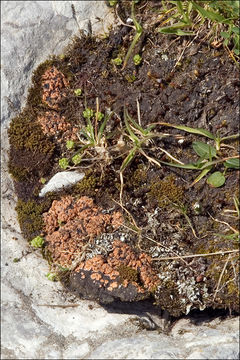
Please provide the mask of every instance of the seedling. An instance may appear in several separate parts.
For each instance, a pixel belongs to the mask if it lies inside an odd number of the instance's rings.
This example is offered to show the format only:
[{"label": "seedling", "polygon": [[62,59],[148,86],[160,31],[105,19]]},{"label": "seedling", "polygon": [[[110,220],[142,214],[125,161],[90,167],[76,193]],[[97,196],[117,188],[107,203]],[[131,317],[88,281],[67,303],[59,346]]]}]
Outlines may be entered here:
[{"label": "seedling", "polygon": [[38,236],[36,237],[33,239],[32,239],[30,243],[31,245],[32,246],[36,248],[41,248],[43,246],[44,242],[44,238],[40,237],[42,236]]},{"label": "seedling", "polygon": [[57,281],[58,279],[57,280],[57,275],[53,273],[50,272],[46,274],[47,279],[50,281]]},{"label": "seedling", "polygon": [[134,63],[136,66],[140,65],[142,61],[142,57],[138,54],[136,54],[133,58]]},{"label": "seedling", "polygon": [[41,184],[45,185],[44,184],[46,183],[46,179],[42,177],[40,179]]},{"label": "seedling", "polygon": [[209,172],[214,168],[214,166],[222,162],[225,168],[223,173],[216,171],[208,178],[207,183],[211,186],[215,187],[219,187],[224,184],[226,180],[224,176],[228,168],[236,169],[240,169],[240,162],[239,155],[225,158],[219,158],[219,151],[221,147],[226,145],[222,141],[232,140],[239,138],[240,134],[231,135],[226,137],[220,137],[219,135],[215,135],[208,131],[204,129],[197,129],[179,125],[174,125],[167,123],[158,123],[158,124],[171,127],[191,133],[204,136],[210,139],[215,141],[215,147],[200,141],[193,142],[192,147],[199,157],[198,161],[194,163],[185,164],[181,164],[174,162],[173,163],[161,161],[160,162],[166,165],[180,168],[201,171],[200,175],[198,176],[190,186],[190,187],[197,183],[201,179]]},{"label": "seedling", "polygon": [[[162,19],[167,18],[162,23],[158,31],[163,34],[174,34],[178,36],[186,36],[197,35],[194,31],[195,29],[198,31],[205,22],[211,23],[211,29],[206,36],[209,37],[213,34],[211,38],[210,43],[214,46],[217,44],[217,48],[223,41],[223,45],[227,47],[231,42],[233,45],[233,53],[237,56],[239,56],[240,50],[239,42],[240,36],[240,29],[238,25],[239,13],[239,1],[215,1],[207,0],[201,3],[191,0],[187,1],[181,0],[175,1],[165,0],[163,3]],[[162,26],[169,23],[172,25]],[[170,9],[168,5],[172,6]]]},{"label": "seedling", "polygon": [[67,158],[62,158],[60,159],[59,160],[59,164],[60,168],[64,169],[65,171],[69,166],[69,162]]},{"label": "seedling", "polygon": [[74,148],[75,144],[73,140],[69,140],[66,142],[66,146],[68,150],[70,150]]},{"label": "seedling", "polygon": [[113,64],[119,66],[122,64],[122,59],[119,57],[112,59]]},{"label": "seedling", "polygon": [[136,33],[125,57],[123,65],[122,70],[124,70],[131,55],[135,46],[139,40],[142,34],[143,30],[143,29],[139,22],[137,22],[135,15],[135,1],[133,0],[131,4],[131,16],[135,27]]},{"label": "seedling", "polygon": [[79,88],[74,90],[74,94],[77,96],[81,96],[82,92],[82,89]]}]

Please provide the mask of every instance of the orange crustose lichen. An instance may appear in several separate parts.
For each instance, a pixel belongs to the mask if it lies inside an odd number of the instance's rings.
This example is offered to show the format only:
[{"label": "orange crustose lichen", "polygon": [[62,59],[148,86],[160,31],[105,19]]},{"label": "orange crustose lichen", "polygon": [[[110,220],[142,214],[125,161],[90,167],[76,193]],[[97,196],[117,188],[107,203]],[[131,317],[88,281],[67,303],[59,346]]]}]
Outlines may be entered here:
[{"label": "orange crustose lichen", "polygon": [[53,135],[56,136],[61,135],[60,139],[57,141],[64,141],[71,140],[75,141],[78,139],[77,135],[78,129],[77,127],[73,127],[70,123],[66,122],[64,116],[60,116],[57,112],[53,111],[47,111],[42,115],[38,117],[38,122],[40,123],[42,130],[44,134],[49,136]]},{"label": "orange crustose lichen", "polygon": [[112,248],[106,256],[100,254],[87,259],[82,255],[84,251],[84,246],[106,230],[107,226],[111,225],[114,232],[123,222],[123,218],[120,212],[114,212],[111,214],[104,214],[102,209],[94,204],[91,198],[84,196],[76,200],[69,195],[58,200],[54,200],[49,211],[43,214],[46,235],[47,247],[51,254],[53,262],[65,267],[73,266],[72,270],[80,275],[80,279],[85,279],[87,274],[95,285],[106,290],[111,292],[119,287],[127,288],[129,284],[132,284],[140,294],[152,290],[158,281],[158,279],[151,265],[151,257],[142,252],[138,254],[133,250],[131,246],[119,240],[114,240],[112,244]]},{"label": "orange crustose lichen", "polygon": [[50,108],[54,109],[58,109],[59,105],[59,104],[66,95],[65,90],[69,85],[69,84],[63,73],[57,70],[57,68],[53,66],[45,71],[45,72],[42,76],[42,87],[43,91],[42,95],[42,99]]},{"label": "orange crustose lichen", "polygon": [[[124,220],[119,212],[115,212],[112,214],[104,214],[101,208],[96,206],[91,198],[84,196],[76,200],[75,200],[69,195],[58,200],[54,200],[51,207],[48,212],[43,214],[43,217],[45,226],[47,246],[51,254],[53,262],[55,262],[63,266],[70,266],[75,259],[82,251],[82,247],[87,243],[105,231],[107,226],[112,225],[116,230]],[[118,217],[118,224],[115,222]]]},{"label": "orange crustose lichen", "polygon": [[[78,265],[75,271],[80,273],[81,277],[85,279],[85,271],[91,271],[91,277],[95,282],[99,280],[99,287],[105,287],[109,292],[120,286],[127,287],[130,282],[136,287],[139,293],[143,293],[152,289],[158,281],[158,278],[154,272],[151,265],[151,258],[144,253],[136,254],[130,246],[118,240],[113,241],[113,249],[108,256],[98,255],[92,258],[82,262]],[[126,268],[126,273],[130,269],[134,270],[138,273],[139,281],[131,281],[128,279],[120,279],[120,274],[119,269],[122,265]]]}]

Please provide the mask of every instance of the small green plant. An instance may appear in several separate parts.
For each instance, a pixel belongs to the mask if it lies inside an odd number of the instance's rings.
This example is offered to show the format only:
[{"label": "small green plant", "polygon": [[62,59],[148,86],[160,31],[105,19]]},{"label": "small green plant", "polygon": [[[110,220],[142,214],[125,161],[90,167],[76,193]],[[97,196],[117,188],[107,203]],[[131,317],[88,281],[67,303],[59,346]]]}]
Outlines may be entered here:
[{"label": "small green plant", "polygon": [[58,280],[57,275],[54,273],[48,272],[46,275],[47,279],[50,281],[54,281],[54,282]]},{"label": "small green plant", "polygon": [[40,179],[41,184],[45,185],[44,184],[46,183],[46,179],[42,177]]},{"label": "small green plant", "polygon": [[15,258],[14,257],[13,262],[16,263],[20,262],[20,258]]},{"label": "small green plant", "polygon": [[142,57],[138,54],[136,54],[133,58],[134,63],[136,66],[140,65],[142,61]]},{"label": "small green plant", "polygon": [[132,0],[131,7],[131,17],[133,21],[135,28],[135,30],[136,32],[131,44],[125,57],[123,65],[122,70],[124,70],[131,55],[135,46],[139,40],[142,34],[143,30],[142,26],[140,24],[136,19],[135,14],[135,4],[138,1]]},{"label": "small green plant", "polygon": [[59,160],[59,164],[60,168],[64,169],[65,171],[69,166],[69,160],[66,158],[62,158],[60,159]]},{"label": "small green plant", "polygon": [[[80,146],[72,156],[72,161],[75,165],[79,165],[83,158],[86,153],[87,157],[83,160],[89,161],[93,158],[96,159],[95,156],[99,156],[99,158],[104,159],[107,163],[109,156],[107,149],[107,140],[111,135],[105,135],[105,129],[107,122],[113,113],[111,112],[104,114],[99,111],[98,97],[96,100],[96,112],[89,108],[85,109],[84,116],[86,120],[86,126],[82,127],[79,133],[79,141],[76,146]],[[93,120],[95,115],[95,121]]]},{"label": "small green plant", "polygon": [[119,66],[122,64],[122,59],[119,57],[112,59],[113,64]]},{"label": "small green plant", "polygon": [[73,159],[71,159],[74,165],[79,165],[82,159],[82,156],[80,154],[76,154],[76,155],[71,158]]},{"label": "small green plant", "polygon": [[100,112],[96,112],[95,114],[97,121],[99,121],[103,120],[104,116],[104,114]]},{"label": "small green plant", "polygon": [[193,142],[192,145],[194,151],[199,157],[198,161],[194,163],[185,164],[181,163],[159,161],[164,164],[175,167],[186,169],[201,171],[200,175],[198,176],[190,186],[192,186],[205,176],[218,164],[223,163],[224,167],[224,172],[216,171],[210,175],[207,181],[209,185],[214,187],[218,187],[222,186],[225,182],[225,174],[228,169],[240,169],[240,162],[239,155],[223,158],[220,155],[220,150],[221,146],[224,146],[223,141],[234,140],[239,138],[240,134],[236,134],[220,138],[219,134],[215,135],[208,131],[204,129],[197,129],[179,125],[174,125],[167,123],[158,123],[162,125],[171,127],[188,132],[189,133],[200,135],[209,138],[215,142],[215,147],[204,142],[198,141]]},{"label": "small green plant", "polygon": [[74,148],[75,144],[76,143],[72,140],[67,140],[66,145],[67,149],[70,150]]},{"label": "small green plant", "polygon": [[79,88],[74,90],[74,94],[77,96],[81,96],[82,94],[82,89]]},{"label": "small green plant", "polygon": [[118,2],[118,0],[107,0],[109,6],[112,7],[116,6],[116,5]]},{"label": "small green plant", "polygon": [[94,115],[94,113],[92,109],[90,108],[86,108],[83,112],[83,117],[86,119],[91,119]]},{"label": "small green plant", "polygon": [[[208,31],[207,38],[208,36],[210,44],[218,44],[222,42],[224,46],[233,45],[233,49],[232,50],[236,56],[239,56],[240,50],[240,46],[239,42],[240,36],[240,29],[238,25],[239,13],[239,1],[235,0],[223,1],[219,0],[215,1],[209,0],[202,1],[184,0],[173,1],[167,0],[163,0],[162,19],[166,18],[158,29],[159,32],[163,34],[174,34],[178,36],[195,36],[197,31],[203,30]],[[206,30],[205,22],[211,23],[210,30]],[[171,24],[167,26],[162,26],[169,23]]]},{"label": "small green plant", "polygon": [[44,242],[44,238],[40,236],[35,237],[34,239],[32,239],[30,243],[31,245],[32,246],[36,248],[41,248],[43,246]]}]

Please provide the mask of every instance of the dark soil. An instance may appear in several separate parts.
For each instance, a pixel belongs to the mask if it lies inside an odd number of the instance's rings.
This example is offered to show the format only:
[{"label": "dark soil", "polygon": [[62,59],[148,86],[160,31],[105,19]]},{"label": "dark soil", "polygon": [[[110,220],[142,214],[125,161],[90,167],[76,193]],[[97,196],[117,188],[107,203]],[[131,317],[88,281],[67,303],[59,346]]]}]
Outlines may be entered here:
[{"label": "dark soil", "polygon": [[[140,53],[142,60],[141,65],[135,66],[131,57],[125,69],[112,63],[112,59],[125,56],[135,31],[125,26],[121,26],[111,31],[108,38],[102,39],[82,35],[74,39],[67,49],[63,57],[54,57],[38,67],[33,76],[33,86],[29,91],[27,106],[21,114],[12,121],[9,133],[11,146],[9,169],[14,178],[16,191],[19,198],[18,215],[23,234],[29,240],[43,232],[41,214],[49,209],[52,200],[67,194],[78,196],[86,195],[92,197],[97,205],[106,210],[111,209],[122,211],[126,223],[121,229],[125,242],[137,252],[144,252],[152,257],[152,267],[160,280],[153,290],[144,295],[175,317],[194,309],[215,308],[239,311],[238,292],[238,263],[237,252],[228,253],[238,248],[238,218],[235,209],[233,197],[238,195],[239,170],[227,169],[225,184],[217,189],[209,186],[206,181],[207,175],[194,185],[190,186],[201,172],[162,165],[161,167],[150,161],[149,157],[160,161],[171,162],[164,150],[184,163],[196,162],[198,157],[192,148],[192,141],[203,141],[214,146],[214,142],[204,137],[157,124],[151,132],[161,134],[171,134],[171,136],[159,136],[145,142],[142,147],[148,158],[138,151],[123,173],[124,184],[122,200],[123,208],[119,206],[120,192],[120,167],[134,145],[128,135],[124,121],[124,106],[132,118],[138,123],[139,115],[137,108],[139,103],[141,127],[145,130],[150,124],[161,122],[205,129],[222,137],[239,133],[238,107],[240,82],[238,68],[223,48],[215,49],[203,42],[204,35],[196,39],[188,46],[189,38],[160,35],[150,20],[154,18],[154,5],[150,1],[137,17],[145,25],[143,35],[134,50],[134,54]],[[99,111],[105,114],[109,108],[113,113],[106,126],[105,135],[109,136],[105,153],[95,161],[82,161],[78,168],[87,174],[84,181],[59,193],[52,193],[42,200],[37,196],[42,187],[41,178],[50,179],[56,172],[61,171],[58,162],[61,157],[71,158],[80,147],[68,151],[66,143],[57,141],[56,137],[43,135],[40,125],[35,123],[37,117],[49,108],[41,100],[41,77],[52,65],[65,75],[70,84],[55,111],[69,122],[82,128],[87,124],[82,114],[86,107],[96,110],[96,98],[99,103]],[[63,283],[83,297],[99,300],[99,292],[89,276],[87,281],[77,281],[78,274],[71,272],[62,278]],[[106,289],[101,296],[102,302],[140,300],[131,284],[123,292],[118,289],[110,294]],[[238,155],[238,140],[225,142],[227,146],[220,148],[218,156],[222,158]],[[30,145],[26,141],[27,132],[36,134]],[[223,163],[217,163],[211,172],[224,170]],[[82,88],[82,96],[76,96],[73,90]],[[180,256],[203,254],[198,257],[180,258]],[[122,147],[117,147],[119,139],[123,141]],[[129,16],[127,7],[122,16]],[[222,253],[209,256],[217,251]],[[19,130],[27,128],[24,133]],[[180,134],[181,140],[175,136]]]}]

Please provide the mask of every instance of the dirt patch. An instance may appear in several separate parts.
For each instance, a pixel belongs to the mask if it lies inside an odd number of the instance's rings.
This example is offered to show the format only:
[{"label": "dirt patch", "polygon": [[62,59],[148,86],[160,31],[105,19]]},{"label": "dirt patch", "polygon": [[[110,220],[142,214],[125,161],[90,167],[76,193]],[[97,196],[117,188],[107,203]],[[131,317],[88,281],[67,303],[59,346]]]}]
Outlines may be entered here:
[{"label": "dirt patch", "polygon": [[[63,283],[83,297],[108,302],[116,300],[135,301],[150,298],[174,317],[186,313],[192,308],[201,309],[208,307],[238,311],[238,219],[237,207],[239,171],[220,160],[238,156],[238,139],[234,137],[222,142],[219,149],[216,144],[216,137],[224,138],[238,133],[238,114],[239,74],[236,65],[224,50],[211,48],[199,37],[189,45],[187,38],[166,37],[157,33],[154,25],[148,24],[153,15],[154,6],[150,2],[142,11],[142,19],[147,25],[133,52],[139,55],[137,64],[130,58],[123,70],[122,65],[135,31],[123,25],[111,31],[108,38],[102,39],[86,36],[76,37],[68,47],[63,57],[54,57],[39,66],[35,72],[26,107],[11,123],[9,133],[11,147],[9,169],[14,179],[19,201],[17,209],[22,231],[28,240],[40,234],[45,238],[44,251],[54,269],[64,267]],[[38,195],[44,183],[64,166],[68,169],[77,168],[86,174],[85,178],[71,189],[49,194],[41,201]],[[195,181],[201,170],[172,166],[204,161],[200,155],[207,145],[216,159],[200,180]],[[216,170],[225,176],[225,183],[217,188],[205,179]],[[215,136],[211,138],[170,126],[170,124],[206,130]],[[95,210],[82,212],[76,206],[83,196],[88,196]],[[43,222],[57,203],[59,207],[52,229]],[[119,214],[117,229],[110,221],[117,221],[113,214]],[[76,259],[76,252],[80,260],[72,270],[71,265]],[[91,237],[88,231],[89,226],[94,228]],[[65,218],[56,220],[62,211]],[[193,143],[199,148],[194,152]]]}]

